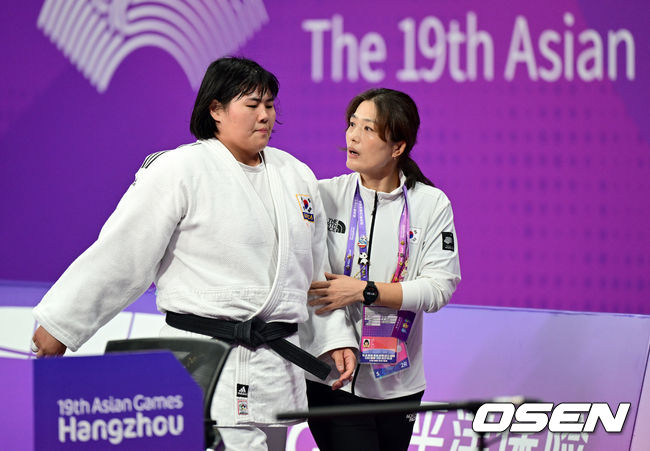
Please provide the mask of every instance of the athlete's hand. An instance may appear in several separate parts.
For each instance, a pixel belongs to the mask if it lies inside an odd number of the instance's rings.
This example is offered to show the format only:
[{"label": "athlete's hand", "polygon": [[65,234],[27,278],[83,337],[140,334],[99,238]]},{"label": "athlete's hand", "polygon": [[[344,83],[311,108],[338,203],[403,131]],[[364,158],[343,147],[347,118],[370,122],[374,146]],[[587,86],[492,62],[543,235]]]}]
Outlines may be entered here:
[{"label": "athlete's hand", "polygon": [[41,326],[39,326],[34,334],[32,341],[38,349],[36,352],[36,357],[38,358],[52,356],[60,356],[64,354],[67,348],[64,344],[54,337]]},{"label": "athlete's hand", "polygon": [[308,304],[312,306],[324,306],[316,311],[317,314],[322,314],[354,303],[363,301],[363,291],[366,285],[366,282],[349,276],[333,274],[325,272],[326,280],[313,282],[308,293],[311,296],[318,296]]},{"label": "athlete's hand", "polygon": [[339,379],[334,382],[332,386],[332,390],[337,390],[343,386],[352,379],[357,361],[354,351],[350,348],[341,348],[330,351],[330,355],[334,361],[337,369],[339,371],[340,375]]}]

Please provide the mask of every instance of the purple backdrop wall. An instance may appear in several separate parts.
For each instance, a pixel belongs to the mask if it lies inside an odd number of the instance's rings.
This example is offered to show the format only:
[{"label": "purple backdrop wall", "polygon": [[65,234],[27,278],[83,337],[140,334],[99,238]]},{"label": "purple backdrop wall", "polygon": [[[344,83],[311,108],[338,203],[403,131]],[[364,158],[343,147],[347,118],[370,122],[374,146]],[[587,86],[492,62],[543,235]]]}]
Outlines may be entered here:
[{"label": "purple backdrop wall", "polygon": [[649,171],[650,165],[650,85],[648,77],[649,11],[644,1],[553,1],[549,3],[456,1],[421,2],[413,0],[369,2],[267,1],[258,0],[178,2],[173,9],[158,2],[46,2],[3,2],[0,23],[3,70],[0,75],[0,132],[2,201],[0,279],[52,281],[93,241],[146,155],[190,141],[188,122],[200,76],[209,61],[227,53],[251,57],[275,73],[282,83],[278,104],[282,125],[277,126],[271,143],[306,161],[320,178],[346,172],[344,155],[336,150],[344,144],[344,107],[351,97],[366,88],[379,85],[404,90],[416,99],[423,119],[420,138],[413,154],[427,175],[450,196],[454,207],[464,280],[454,298],[455,303],[616,312],[650,313]]}]

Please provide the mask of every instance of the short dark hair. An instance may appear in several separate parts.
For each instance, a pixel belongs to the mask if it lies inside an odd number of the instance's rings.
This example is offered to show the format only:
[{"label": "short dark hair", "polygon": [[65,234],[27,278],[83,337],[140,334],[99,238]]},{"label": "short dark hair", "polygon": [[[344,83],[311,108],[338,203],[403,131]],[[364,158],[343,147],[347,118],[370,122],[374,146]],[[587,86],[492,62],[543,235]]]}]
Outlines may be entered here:
[{"label": "short dark hair", "polygon": [[238,57],[225,57],[212,62],[207,69],[197,95],[190,122],[190,131],[198,139],[207,139],[214,138],[218,132],[216,123],[210,114],[210,107],[214,99],[218,102],[225,108],[233,99],[242,97],[258,91],[262,97],[268,92],[274,99],[277,95],[279,90],[279,83],[275,75],[263,68],[257,63],[249,59]]},{"label": "short dark hair", "polygon": [[349,125],[350,119],[362,102],[367,101],[372,101],[376,109],[376,116],[375,121],[378,135],[383,141],[396,143],[405,142],[405,149],[398,159],[398,168],[405,174],[407,188],[412,188],[418,182],[433,186],[433,182],[426,178],[410,155],[411,150],[415,145],[420,124],[420,118],[416,104],[410,96],[403,92],[385,88],[374,88],[366,91],[358,95],[351,100],[346,110],[346,121]]}]

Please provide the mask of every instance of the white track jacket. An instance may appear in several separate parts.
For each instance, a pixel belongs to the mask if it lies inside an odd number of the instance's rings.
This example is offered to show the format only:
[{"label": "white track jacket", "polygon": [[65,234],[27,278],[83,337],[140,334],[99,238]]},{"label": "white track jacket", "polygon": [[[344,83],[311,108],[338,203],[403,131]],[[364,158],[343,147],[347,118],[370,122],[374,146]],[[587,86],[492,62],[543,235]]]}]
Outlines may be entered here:
[{"label": "white track jacket", "polygon": [[[403,299],[402,309],[417,312],[407,343],[410,368],[380,379],[375,379],[370,364],[361,364],[353,393],[361,397],[376,399],[387,399],[405,396],[424,390],[426,386],[422,359],[427,347],[422,342],[423,313],[437,311],[448,303],[460,279],[458,249],[451,205],[446,195],[439,189],[419,183],[408,191],[410,225],[409,256],[405,279],[402,283]],[[328,244],[329,260],[333,273],[343,274],[349,224],[355,189],[359,180],[358,172],[319,181],[320,193],[328,220]],[[400,217],[404,203],[402,187],[404,176],[400,174],[401,186],[389,193],[378,192],[378,203],[369,270],[369,280],[381,282],[390,282],[396,268]],[[366,228],[369,234],[375,191],[365,188],[359,181],[360,191],[364,204],[366,219]],[[362,314],[362,303],[356,303],[345,309],[350,320],[356,324],[357,344],[361,336]],[[359,271],[357,246],[356,245],[351,275],[355,276]],[[443,244],[443,232],[447,240],[447,244]],[[350,384],[342,389],[351,391]]]}]

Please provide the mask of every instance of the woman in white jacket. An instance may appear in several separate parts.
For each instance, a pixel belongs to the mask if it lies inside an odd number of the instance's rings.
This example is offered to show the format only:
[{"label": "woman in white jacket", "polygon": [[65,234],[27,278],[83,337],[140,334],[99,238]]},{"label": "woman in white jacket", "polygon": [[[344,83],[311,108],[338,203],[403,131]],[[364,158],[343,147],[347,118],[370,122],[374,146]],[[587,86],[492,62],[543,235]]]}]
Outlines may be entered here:
[{"label": "woman in white jacket", "polygon": [[[343,309],[355,325],[361,361],[351,384],[333,394],[329,387],[308,376],[308,397],[310,407],[330,405],[347,405],[401,401],[420,402],[425,388],[422,354],[422,314],[434,312],[448,303],[460,279],[458,250],[451,206],[447,197],[424,176],[410,155],[416,139],[420,121],[416,105],[407,94],[389,89],[372,89],[354,97],[347,109],[347,167],[355,172],[319,182],[319,188],[328,219],[328,250],[332,274],[326,274],[328,281],[313,283],[309,294],[320,297],[310,303],[318,308],[317,315]],[[321,451],[334,450],[407,450],[416,416],[396,414],[346,418],[308,422]]]},{"label": "woman in white jacket", "polygon": [[[209,65],[198,94],[189,126],[197,142],[148,156],[95,243],[73,262],[33,311],[40,325],[33,338],[38,357],[63,354],[67,348],[74,350],[155,282],[158,308],[167,315],[163,335],[212,335],[235,344],[219,379],[211,413],[228,450],[266,450],[267,426],[278,423],[273,412],[307,408],[302,367],[324,378],[330,369],[298,348],[297,324],[308,319],[307,293],[310,283],[323,275],[326,262],[326,224],[315,177],[308,167],[281,150],[267,146],[276,118],[274,103],[279,87],[276,77],[251,60],[240,58],[222,58]],[[344,324],[344,312],[315,320],[314,342],[343,343],[330,338],[331,323]],[[338,384],[351,375],[355,364],[353,351],[329,348],[343,370]],[[261,341],[251,330],[264,335],[271,328],[281,340]]]}]

